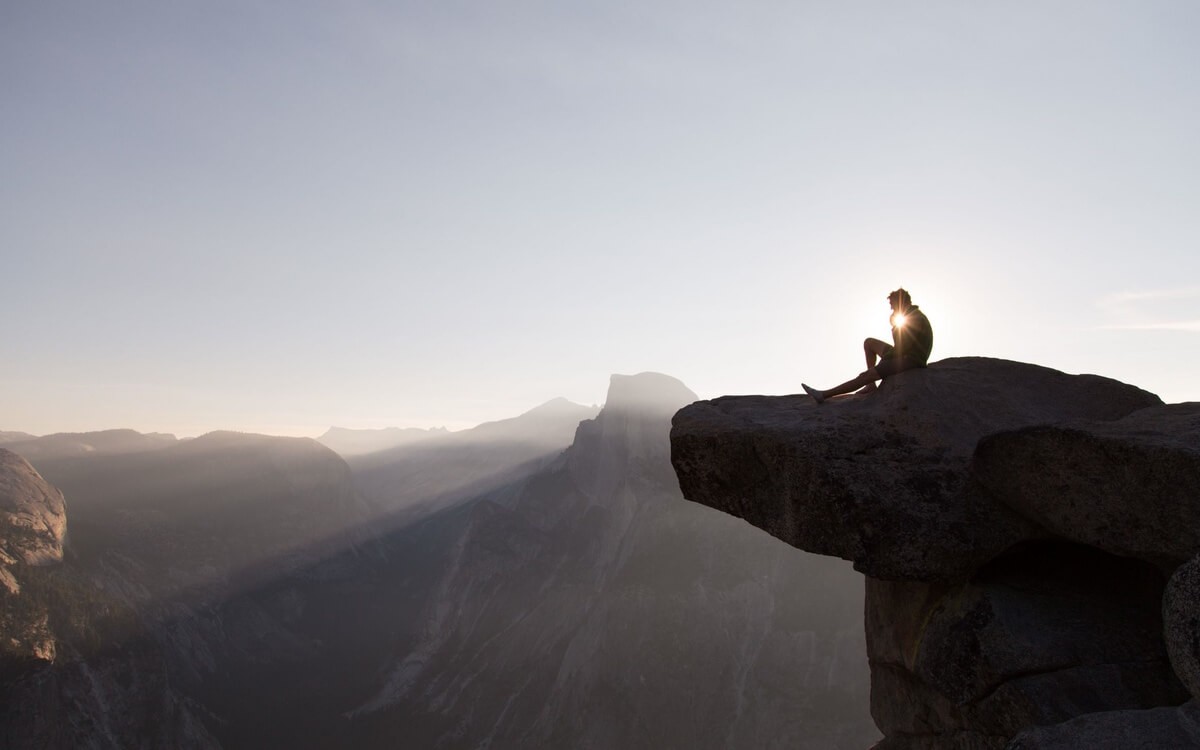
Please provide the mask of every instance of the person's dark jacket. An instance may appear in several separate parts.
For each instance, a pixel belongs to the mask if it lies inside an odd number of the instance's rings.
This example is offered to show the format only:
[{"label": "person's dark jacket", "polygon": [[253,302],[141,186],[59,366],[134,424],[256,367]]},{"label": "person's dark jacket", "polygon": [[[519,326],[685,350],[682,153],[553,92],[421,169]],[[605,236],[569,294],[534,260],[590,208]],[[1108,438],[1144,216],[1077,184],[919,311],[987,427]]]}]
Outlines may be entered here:
[{"label": "person's dark jacket", "polygon": [[892,331],[894,346],[893,356],[902,357],[924,365],[928,362],[933,347],[933,334],[931,325],[928,319],[920,310],[918,306],[912,305],[905,312],[905,319],[904,326],[900,328],[893,326]]}]

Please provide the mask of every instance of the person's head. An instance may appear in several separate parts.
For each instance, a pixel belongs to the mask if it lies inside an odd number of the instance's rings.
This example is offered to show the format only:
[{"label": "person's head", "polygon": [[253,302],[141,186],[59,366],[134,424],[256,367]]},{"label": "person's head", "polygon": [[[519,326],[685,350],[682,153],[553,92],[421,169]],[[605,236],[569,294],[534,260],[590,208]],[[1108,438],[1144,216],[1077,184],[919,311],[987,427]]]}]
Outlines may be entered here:
[{"label": "person's head", "polygon": [[888,300],[891,306],[894,311],[904,311],[911,307],[912,303],[909,292],[902,288],[889,293]]}]

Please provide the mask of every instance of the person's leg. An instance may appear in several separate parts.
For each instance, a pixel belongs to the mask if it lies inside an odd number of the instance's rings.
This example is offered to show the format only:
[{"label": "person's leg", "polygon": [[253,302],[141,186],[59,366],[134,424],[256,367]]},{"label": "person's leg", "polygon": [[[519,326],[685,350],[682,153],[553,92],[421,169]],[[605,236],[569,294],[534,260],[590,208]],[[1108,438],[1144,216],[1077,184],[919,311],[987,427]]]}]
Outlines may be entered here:
[{"label": "person's leg", "polygon": [[803,389],[819,403],[828,398],[853,392],[867,385],[873,386],[875,381],[880,377],[875,367],[871,367],[852,379],[831,389],[820,391],[812,388],[802,383]]},{"label": "person's leg", "polygon": [[[879,361],[894,348],[893,346],[881,340],[873,338],[868,338],[864,340],[864,349],[867,371],[874,369]],[[864,394],[876,390],[875,380],[878,379],[878,376],[874,379],[868,380],[861,385],[861,390]],[[867,373],[865,372],[858,377],[861,378]]]},{"label": "person's leg", "polygon": [[868,338],[864,340],[864,348],[866,367],[868,370],[872,368],[877,364],[877,360],[881,358],[893,349],[892,345],[878,339],[872,338]]},{"label": "person's leg", "polygon": [[875,367],[871,367],[854,378],[830,389],[823,392],[825,398],[851,393],[867,385],[873,385],[880,377]]},{"label": "person's leg", "polygon": [[875,382],[882,377],[876,369],[877,362],[893,349],[892,345],[876,338],[866,338],[863,343],[867,369],[854,378],[831,389],[820,391],[802,383],[802,388],[819,403],[828,398],[853,392],[861,388],[865,393],[875,389]]}]

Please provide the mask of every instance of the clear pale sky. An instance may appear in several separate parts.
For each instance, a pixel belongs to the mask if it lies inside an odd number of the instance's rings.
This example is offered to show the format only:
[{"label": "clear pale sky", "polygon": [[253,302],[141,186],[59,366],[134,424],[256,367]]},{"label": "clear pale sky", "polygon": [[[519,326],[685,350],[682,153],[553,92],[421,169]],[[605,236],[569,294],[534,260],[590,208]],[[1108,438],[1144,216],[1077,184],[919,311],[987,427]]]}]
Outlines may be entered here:
[{"label": "clear pale sky", "polygon": [[886,293],[904,285],[935,325],[934,359],[980,354],[1117,377],[1179,402],[1200,397],[1200,2],[361,2],[46,2],[0,4],[0,429],[44,433],[122,427],[192,435],[220,428],[315,436],[329,427],[462,426],[514,415],[558,395],[583,403],[603,402],[610,373],[667,372],[706,398],[728,393],[799,393],[801,381],[827,388],[860,371],[864,336],[888,337]]}]

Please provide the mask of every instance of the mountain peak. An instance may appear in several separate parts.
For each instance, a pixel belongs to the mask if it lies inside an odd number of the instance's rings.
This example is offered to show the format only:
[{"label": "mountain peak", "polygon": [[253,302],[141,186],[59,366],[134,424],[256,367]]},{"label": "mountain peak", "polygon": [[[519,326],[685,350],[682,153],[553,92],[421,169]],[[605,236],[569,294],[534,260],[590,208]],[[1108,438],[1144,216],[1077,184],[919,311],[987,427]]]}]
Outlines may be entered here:
[{"label": "mountain peak", "polygon": [[605,409],[668,411],[672,413],[682,407],[698,400],[698,396],[676,378],[660,373],[647,371],[633,375],[612,374]]},{"label": "mountain peak", "polygon": [[530,416],[557,416],[567,414],[591,414],[595,412],[593,408],[573,402],[563,397],[556,397],[537,406],[521,414],[518,418]]}]

